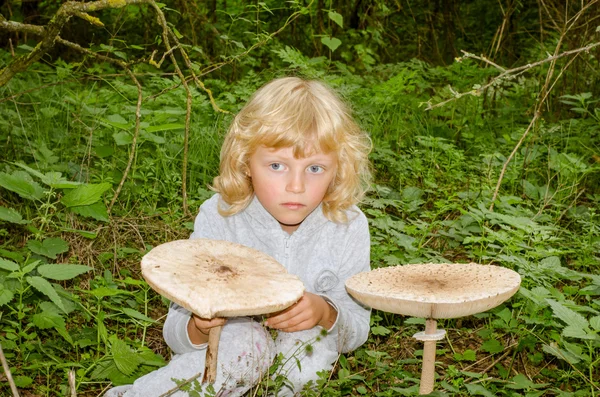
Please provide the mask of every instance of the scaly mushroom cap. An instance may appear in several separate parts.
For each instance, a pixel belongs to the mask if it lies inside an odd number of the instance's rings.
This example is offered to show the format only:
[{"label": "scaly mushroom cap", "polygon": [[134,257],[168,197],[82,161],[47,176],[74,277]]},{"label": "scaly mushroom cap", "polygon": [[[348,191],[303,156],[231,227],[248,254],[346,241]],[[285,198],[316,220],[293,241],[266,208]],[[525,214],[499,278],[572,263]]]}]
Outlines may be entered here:
[{"label": "scaly mushroom cap", "polygon": [[206,239],[175,240],[158,246],[144,256],[141,261],[142,275],[153,289],[165,297],[203,318],[226,317],[267,314],[285,309],[299,300],[304,292],[304,286],[297,276],[289,274],[286,269],[273,258],[257,250],[238,244],[226,241]]},{"label": "scaly mushroom cap", "polygon": [[521,278],[517,272],[499,266],[470,263],[468,264],[416,264],[383,268],[357,274],[346,281],[346,289],[358,301],[375,309],[403,315],[436,319],[461,317],[483,312],[495,307],[509,298],[519,289]]}]

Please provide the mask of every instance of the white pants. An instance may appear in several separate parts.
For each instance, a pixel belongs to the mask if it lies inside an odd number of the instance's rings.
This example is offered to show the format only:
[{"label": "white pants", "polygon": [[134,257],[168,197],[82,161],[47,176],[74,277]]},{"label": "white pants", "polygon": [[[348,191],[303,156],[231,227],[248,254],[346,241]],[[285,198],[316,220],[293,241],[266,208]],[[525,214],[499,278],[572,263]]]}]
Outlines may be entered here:
[{"label": "white pants", "polygon": [[[283,397],[292,396],[300,391],[307,382],[318,379],[317,371],[331,370],[338,354],[333,337],[323,335],[322,328],[317,326],[309,330],[291,333],[279,332],[274,342],[268,331],[259,323],[248,318],[230,318],[223,327],[219,343],[217,377],[212,385],[218,396],[225,397],[242,396],[256,385],[263,376],[267,375],[274,358],[281,353],[281,365],[272,377],[276,378],[278,374],[283,375],[287,380],[280,390],[272,392],[273,396]],[[205,364],[206,348],[197,351],[176,355],[167,365],[136,380],[133,385],[120,386],[110,389],[104,397],[156,397],[178,387],[172,379],[181,381],[196,377],[197,382],[191,382],[192,390],[200,391],[202,396],[207,385],[201,385]],[[171,395],[178,397],[188,396],[187,392],[179,390]]]}]

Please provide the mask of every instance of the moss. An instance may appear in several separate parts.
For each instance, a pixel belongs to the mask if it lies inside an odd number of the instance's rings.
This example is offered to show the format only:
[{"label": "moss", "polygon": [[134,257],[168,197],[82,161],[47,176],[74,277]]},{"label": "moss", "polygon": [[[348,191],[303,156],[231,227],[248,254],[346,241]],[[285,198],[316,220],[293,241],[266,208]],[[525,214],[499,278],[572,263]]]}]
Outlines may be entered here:
[{"label": "moss", "polygon": [[111,7],[116,8],[120,8],[126,6],[127,4],[125,0],[108,0],[108,3]]},{"label": "moss", "polygon": [[81,13],[79,16],[85,20],[89,22],[94,25],[98,26],[103,27],[104,25],[100,19],[96,17],[94,17],[86,13]]}]

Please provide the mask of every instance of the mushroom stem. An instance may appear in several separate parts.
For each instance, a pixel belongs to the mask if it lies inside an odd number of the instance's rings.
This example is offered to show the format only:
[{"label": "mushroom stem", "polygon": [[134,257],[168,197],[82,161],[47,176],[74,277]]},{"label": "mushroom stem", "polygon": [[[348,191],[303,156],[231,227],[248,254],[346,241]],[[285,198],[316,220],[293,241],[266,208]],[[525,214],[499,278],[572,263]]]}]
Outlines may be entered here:
[{"label": "mushroom stem", "polygon": [[[432,392],[434,387],[435,368],[436,346],[436,340],[428,340],[424,341],[422,370],[419,393],[422,394],[428,394]],[[436,319],[428,318],[426,320],[425,335],[431,335],[436,333],[437,323]]]},{"label": "mushroom stem", "polygon": [[214,383],[216,378],[217,364],[218,348],[219,342],[222,326],[218,326],[210,329],[209,334],[208,344],[206,356],[204,377],[203,375],[202,383]]}]

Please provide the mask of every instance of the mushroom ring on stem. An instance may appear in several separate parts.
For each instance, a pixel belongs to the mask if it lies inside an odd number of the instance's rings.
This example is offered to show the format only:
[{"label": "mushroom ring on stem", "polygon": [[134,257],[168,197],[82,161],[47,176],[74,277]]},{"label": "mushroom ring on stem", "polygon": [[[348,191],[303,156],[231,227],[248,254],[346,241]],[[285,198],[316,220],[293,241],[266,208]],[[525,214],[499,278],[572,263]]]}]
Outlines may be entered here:
[{"label": "mushroom ring on stem", "polygon": [[[226,241],[207,239],[189,239],[172,241],[155,247],[143,257],[141,263],[142,275],[150,286],[158,293],[202,318],[249,316],[267,314],[283,310],[297,302],[304,295],[304,286],[297,276],[289,274],[286,269],[273,258],[257,250],[238,244]],[[214,382],[216,376],[218,344],[221,326],[210,329],[203,382]]]},{"label": "mushroom ring on stem", "polygon": [[421,378],[420,393],[427,394],[433,391],[434,380],[435,348],[436,341],[445,337],[445,331],[437,328],[437,319],[462,317],[486,311],[497,306],[515,294],[519,288],[521,280],[519,274],[509,269],[497,266],[471,263],[467,264],[415,264],[382,268],[354,275],[346,281],[346,288],[351,295],[360,302],[378,310],[409,316],[426,318],[426,330],[413,335],[416,339],[424,341],[422,374]]}]

